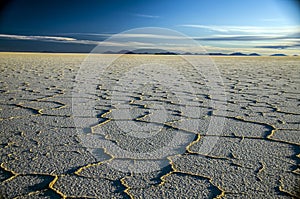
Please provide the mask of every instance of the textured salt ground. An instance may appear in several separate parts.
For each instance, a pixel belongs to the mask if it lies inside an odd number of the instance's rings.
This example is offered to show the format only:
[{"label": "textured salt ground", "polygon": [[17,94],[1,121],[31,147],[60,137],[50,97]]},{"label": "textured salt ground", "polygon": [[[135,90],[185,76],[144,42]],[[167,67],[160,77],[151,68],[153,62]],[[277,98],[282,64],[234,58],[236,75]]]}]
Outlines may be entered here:
[{"label": "textured salt ground", "polygon": [[[151,125],[185,133],[188,141],[177,154],[159,159],[165,166],[160,170],[143,173],[135,173],[121,172],[113,167],[114,162],[123,161],[103,149],[93,149],[102,156],[93,156],[86,148],[77,133],[72,110],[72,91],[78,69],[86,55],[21,54],[1,53],[1,82],[0,116],[1,164],[0,175],[2,183],[1,192],[7,198],[132,198],[212,198],[216,197],[231,198],[291,198],[299,196],[299,94],[300,59],[296,57],[272,58],[257,57],[245,58],[237,57],[213,58],[221,73],[225,85],[227,101],[227,109],[217,112],[212,109],[205,81],[194,74],[191,67],[185,67],[183,62],[172,56],[124,56],[122,62],[139,62],[156,59],[174,63],[172,66],[182,73],[193,87],[196,94],[179,90],[183,85],[180,77],[172,91],[177,93],[177,98],[157,80],[147,87],[138,81],[140,92],[133,90],[125,92],[120,85],[130,84],[131,80],[125,77],[119,86],[117,82],[126,71],[130,71],[130,65],[115,65],[108,69],[98,85],[99,89],[90,95],[95,101],[95,111],[99,124],[91,127],[90,133],[106,134],[100,138],[119,143],[123,149],[136,149],[134,140],[126,136],[126,127],[135,121],[139,126]],[[209,120],[212,116],[224,118],[226,123],[222,135],[205,135]],[[208,155],[200,153],[204,138],[219,140]],[[155,71],[150,70],[145,72],[138,71],[126,77],[146,75],[150,81]],[[140,142],[141,150],[147,150],[146,142]],[[162,76],[168,75],[168,71],[160,70]],[[168,117],[162,117],[162,113],[166,113]],[[166,130],[166,143],[169,135]],[[152,147],[158,145],[154,140]],[[87,110],[83,108],[82,113]]]}]

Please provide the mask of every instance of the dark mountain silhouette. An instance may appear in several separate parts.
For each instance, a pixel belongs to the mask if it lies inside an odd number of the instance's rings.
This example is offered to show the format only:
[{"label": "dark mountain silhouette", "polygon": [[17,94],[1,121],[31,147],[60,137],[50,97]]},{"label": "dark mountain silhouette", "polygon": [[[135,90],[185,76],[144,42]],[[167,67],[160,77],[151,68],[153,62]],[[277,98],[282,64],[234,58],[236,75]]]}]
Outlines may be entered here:
[{"label": "dark mountain silhouette", "polygon": [[121,50],[116,52],[112,51],[107,51],[102,54],[149,54],[166,55],[176,55],[180,53],[170,52],[165,50],[159,49],[140,49],[134,50],[130,51],[132,50],[128,50],[124,49],[126,50]]},{"label": "dark mountain silhouette", "polygon": [[119,50],[121,51],[117,52],[117,54],[130,54],[132,52],[128,50]]},{"label": "dark mountain silhouette", "polygon": [[155,55],[177,55],[177,53],[171,52],[157,52],[159,53],[155,53]]},{"label": "dark mountain silhouette", "polygon": [[227,54],[215,52],[212,53],[207,53],[207,55],[221,56],[225,56],[229,54]]},{"label": "dark mountain silhouette", "polygon": [[248,56],[262,56],[260,54],[256,53],[252,53],[248,54]]},{"label": "dark mountain silhouette", "polygon": [[144,48],[140,49],[137,49],[132,51],[136,54],[150,54],[163,53],[168,52],[168,51],[161,49],[153,49],[155,48],[151,49]]},{"label": "dark mountain silhouette", "polygon": [[[133,52],[131,52],[133,51],[129,51],[125,53],[124,54],[137,54]],[[123,54],[123,53],[121,53],[119,54]]]},{"label": "dark mountain silhouette", "polygon": [[277,54],[273,54],[269,56],[287,56],[287,55],[279,53]]},{"label": "dark mountain silhouette", "polygon": [[235,52],[228,55],[233,56],[246,56],[248,55],[240,52]]},{"label": "dark mountain silhouette", "polygon": [[[140,54],[159,55],[193,55],[212,56],[261,56],[260,54],[256,53],[252,53],[248,54],[239,52],[227,53],[218,52],[200,53],[183,52],[181,53],[163,50],[161,49],[145,49],[129,50],[123,49],[125,50],[115,51],[107,51],[100,54]],[[286,56],[288,55],[282,54],[273,54],[269,56]],[[56,53],[56,51],[33,51],[36,52],[49,52]],[[297,55],[292,55],[295,56],[299,56]],[[0,47],[0,51],[1,53],[1,49]],[[98,52],[93,52],[96,53]]]}]

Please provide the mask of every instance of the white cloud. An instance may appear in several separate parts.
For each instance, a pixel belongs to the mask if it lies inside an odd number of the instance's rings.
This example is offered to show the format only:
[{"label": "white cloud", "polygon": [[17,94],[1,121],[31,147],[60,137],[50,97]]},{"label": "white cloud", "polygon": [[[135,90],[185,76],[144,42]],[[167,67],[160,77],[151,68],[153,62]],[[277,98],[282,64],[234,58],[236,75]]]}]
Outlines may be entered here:
[{"label": "white cloud", "polygon": [[[264,54],[271,54],[279,51],[288,54],[297,54],[297,49],[299,52],[299,38],[295,37],[284,37],[280,38],[280,35],[267,35],[271,38],[266,39],[266,35],[259,35],[261,34],[251,36],[252,40],[245,40],[238,37],[246,36],[242,34],[231,34],[229,38],[227,34],[222,34],[214,35],[208,38],[195,38],[181,37],[177,35],[155,34],[138,33],[136,34],[128,34],[127,33],[114,35],[112,39],[102,41],[86,40],[82,40],[70,37],[50,36],[36,36],[16,35],[0,34],[0,38],[27,40],[41,41],[56,42],[82,44],[99,45],[104,47],[103,50],[106,50],[106,48],[115,47],[120,50],[122,49],[141,48],[156,48],[165,49],[170,51],[193,52],[203,53],[204,49],[210,52],[226,52],[224,53],[240,51],[245,53],[256,52]],[[198,47],[194,44],[192,39],[203,40],[201,43],[205,45],[201,47],[199,43]],[[284,49],[275,49],[276,46],[291,46]],[[94,34],[97,35],[103,35],[108,36],[111,34]],[[273,44],[274,49],[271,48]]]},{"label": "white cloud", "polygon": [[146,18],[159,18],[159,16],[154,15],[140,14],[134,14],[134,16]]},{"label": "white cloud", "polygon": [[4,38],[13,39],[30,40],[47,40],[64,41],[75,41],[76,39],[69,37],[65,37],[49,36],[33,36],[17,35],[1,34],[0,33],[0,37]]},{"label": "white cloud", "polygon": [[271,27],[251,26],[224,26],[206,25],[186,24],[180,26],[184,27],[205,29],[217,32],[228,33],[234,33],[253,34],[265,34],[272,35],[270,34],[283,35],[290,34],[299,32],[300,30],[300,26],[291,26]]},{"label": "white cloud", "polygon": [[161,32],[161,34],[145,34],[143,33],[129,34],[124,33],[113,35],[115,38],[136,38],[153,39],[165,39],[169,40],[173,39],[182,40],[186,40],[186,38],[182,36],[178,36],[170,35],[165,34],[165,32]]},{"label": "white cloud", "polygon": [[70,37],[51,36],[37,36],[17,35],[4,34],[0,34],[0,38],[12,39],[19,40],[28,40],[41,41],[56,42],[71,43],[88,44],[92,44],[96,45],[100,43],[99,41],[87,40],[78,40],[74,38]]},{"label": "white cloud", "polygon": [[210,46],[203,46],[204,49],[208,52],[215,52],[230,53],[234,52],[251,53],[258,53],[262,55],[269,55],[277,53],[281,53],[289,55],[299,54],[299,50],[297,49],[280,49],[262,48],[255,48],[247,47],[249,48],[244,48],[236,47],[238,48],[232,47],[230,48]]}]

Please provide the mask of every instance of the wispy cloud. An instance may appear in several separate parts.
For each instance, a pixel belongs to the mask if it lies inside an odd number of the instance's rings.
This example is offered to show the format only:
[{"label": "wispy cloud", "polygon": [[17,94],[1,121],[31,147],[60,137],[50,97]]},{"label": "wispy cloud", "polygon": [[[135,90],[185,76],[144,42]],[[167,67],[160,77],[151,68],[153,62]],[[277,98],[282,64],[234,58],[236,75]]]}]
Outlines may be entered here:
[{"label": "wispy cloud", "polygon": [[[66,35],[74,35],[76,38],[76,35],[83,36],[90,36],[94,38],[98,38],[99,37],[107,39],[108,38],[113,36],[115,38],[126,38],[131,39],[135,38],[150,39],[168,39],[184,40],[188,39],[182,36],[173,35],[169,35],[171,34],[164,32],[162,29],[161,33],[154,34],[150,33],[125,33],[108,34],[86,33],[63,33]],[[192,38],[191,36],[190,38]]]},{"label": "wispy cloud", "polygon": [[[269,35],[219,35],[215,34],[210,37],[191,37],[188,39],[192,39],[202,41],[249,41],[272,40],[285,40],[300,41],[300,35],[299,33],[293,34],[285,36]],[[96,44],[102,41],[100,41],[91,39],[83,40],[71,37],[53,36],[36,36],[18,35],[0,34],[0,38],[12,39],[25,40],[32,40],[49,41],[60,42],[58,41],[65,42],[72,42],[81,43]],[[180,36],[169,35],[163,34],[165,33],[159,34],[149,34],[143,33],[129,34],[125,33],[119,34],[103,34],[85,33],[82,35],[100,36],[106,38],[113,36],[116,38],[133,39],[135,38],[148,39],[183,40],[187,40],[188,38]]]},{"label": "wispy cloud", "polygon": [[31,36],[25,35],[16,35],[4,34],[0,34],[0,38],[16,40],[25,40],[38,41],[57,42],[70,43],[89,44],[93,44],[95,45],[99,44],[99,41],[87,40],[81,40],[74,38],[70,37],[54,36],[47,36],[29,35]]},{"label": "wispy cloud", "polygon": [[137,14],[133,14],[134,16],[146,18],[158,18],[161,16],[153,15],[141,14],[135,13]]},{"label": "wispy cloud", "polygon": [[[66,35],[75,35],[73,36],[79,35],[90,36],[90,40],[88,41],[99,41],[97,37],[101,37],[104,40],[108,38],[113,36],[116,39],[149,39],[172,40],[190,40],[192,39],[200,41],[251,41],[256,42],[254,41],[259,41],[278,40],[276,41],[283,40],[296,41],[296,42],[300,41],[300,32],[295,33],[283,36],[280,34],[255,34],[251,35],[239,34],[213,34],[208,37],[186,37],[175,35],[166,34],[162,31],[160,34],[134,33],[107,34],[87,33],[69,33]],[[92,39],[97,39],[95,40]]]},{"label": "wispy cloud", "polygon": [[78,33],[72,32],[74,33],[60,33],[60,35],[71,35],[75,36],[77,35],[92,36],[107,37],[109,37],[118,33]]},{"label": "wispy cloud", "polygon": [[75,41],[76,39],[70,37],[66,37],[50,36],[33,36],[17,35],[1,34],[0,33],[0,38],[14,39],[27,40],[42,40],[59,41]]},{"label": "wispy cloud", "polygon": [[206,51],[211,52],[218,52],[227,53],[238,52],[242,52],[247,54],[256,52],[262,55],[269,55],[277,53],[281,53],[289,55],[299,54],[299,49],[295,49],[289,48],[290,49],[282,48],[262,48],[259,46],[255,47],[239,48],[229,48],[210,46],[203,46],[203,49],[204,47]]},{"label": "wispy cloud", "polygon": [[[66,36],[40,36],[36,35],[32,36],[22,35],[18,35],[0,34],[0,38],[15,40],[27,40],[38,41],[57,42],[73,44],[79,44],[100,46],[100,50],[106,51],[111,49],[113,51],[115,46],[116,51],[123,49],[138,48],[159,48],[172,51],[177,50],[183,52],[195,52],[199,51],[199,46],[193,49],[194,45],[190,46],[192,39],[200,41],[205,46],[205,50],[211,52],[215,51],[220,52],[232,52],[236,51],[265,53],[277,50],[283,51],[295,54],[300,48],[300,38],[299,34],[295,32],[296,33],[284,36],[273,35],[259,35],[229,34],[215,34],[209,37],[183,37],[176,35],[158,34],[135,33],[137,34],[127,33],[112,35],[114,34],[102,34],[86,33],[87,35],[96,36],[96,38],[92,37],[85,39],[81,39],[77,38],[75,33],[69,34],[72,37]],[[112,39],[104,40],[100,41],[96,39],[99,36],[108,37],[113,36]]]},{"label": "wispy cloud", "polygon": [[219,36],[207,37],[199,38],[195,38],[195,40],[206,41],[246,41],[269,40],[275,39],[275,37],[259,36],[246,36],[242,35],[240,36]]},{"label": "wispy cloud", "polygon": [[255,48],[261,48],[276,49],[286,49],[291,48],[295,49],[298,48],[299,50],[300,44],[299,42],[298,44],[286,45],[267,45],[259,46],[255,46]]},{"label": "wispy cloud", "polygon": [[300,28],[300,26],[291,26],[271,27],[251,26],[225,26],[205,25],[189,24],[185,24],[183,25],[179,25],[183,27],[195,28],[199,28],[217,32],[226,33],[235,33],[254,34],[269,34],[267,35],[274,34],[289,34],[297,32],[299,32]]},{"label": "wispy cloud", "polygon": [[196,40],[205,41],[256,41],[279,40],[285,40],[300,41],[300,36],[291,35],[285,36],[275,36],[257,35],[236,35],[232,36],[224,35],[215,35],[211,37],[198,37],[193,38]]},{"label": "wispy cloud", "polygon": [[[25,40],[38,41],[59,42],[67,43],[86,44],[92,45],[111,46],[148,46],[152,43],[148,43],[138,42],[134,40],[118,40],[117,38],[135,38],[133,37],[147,38],[147,34],[120,34],[115,37],[116,39],[110,40],[99,41],[91,40],[83,40],[69,37],[49,36],[34,36],[18,35],[0,34],[0,38],[16,40]],[[152,38],[151,35],[150,38]]]}]

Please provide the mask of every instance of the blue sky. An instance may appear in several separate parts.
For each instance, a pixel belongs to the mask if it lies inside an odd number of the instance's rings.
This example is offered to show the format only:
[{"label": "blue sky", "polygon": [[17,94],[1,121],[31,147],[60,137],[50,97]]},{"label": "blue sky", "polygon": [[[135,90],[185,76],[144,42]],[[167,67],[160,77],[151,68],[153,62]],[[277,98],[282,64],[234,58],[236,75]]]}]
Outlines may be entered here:
[{"label": "blue sky", "polygon": [[32,50],[45,51],[61,51],[78,50],[88,51],[101,41],[117,33],[135,28],[150,27],[158,27],[167,28],[181,32],[197,40],[208,52],[256,52],[264,54],[280,53],[293,54],[299,54],[300,48],[300,11],[296,0],[250,0],[246,1],[234,0],[153,0],[149,1],[127,0],[98,0],[82,1],[76,0],[70,1],[46,0],[42,1],[34,0],[13,0],[2,8],[0,17],[0,51],[19,51],[28,51]]}]

